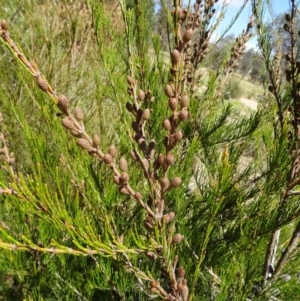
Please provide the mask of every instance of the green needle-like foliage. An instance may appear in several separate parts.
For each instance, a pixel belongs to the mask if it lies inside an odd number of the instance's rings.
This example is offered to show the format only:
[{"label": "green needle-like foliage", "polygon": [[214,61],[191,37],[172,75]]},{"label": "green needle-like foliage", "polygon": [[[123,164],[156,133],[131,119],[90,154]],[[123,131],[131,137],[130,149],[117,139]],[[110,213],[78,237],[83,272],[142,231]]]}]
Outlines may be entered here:
[{"label": "green needle-like foliage", "polygon": [[[178,1],[161,1],[160,13],[156,12],[154,1],[97,0],[77,1],[60,1],[12,0],[0,5],[0,101],[1,105],[0,124],[0,300],[171,300],[175,301],[210,300],[299,300],[300,170],[299,139],[300,105],[300,64],[297,46],[299,37],[295,24],[299,11],[294,0],[290,0],[290,11],[286,12],[283,28],[289,47],[272,46],[270,26],[266,21],[266,12],[272,3],[262,0],[245,1],[230,24],[234,23],[247,3],[251,4],[252,14],[241,33],[216,56],[216,49],[226,35],[222,33],[221,41],[213,41],[214,34],[226,16],[227,4],[216,0]],[[269,84],[263,101],[255,111],[244,110],[227,96],[242,94],[243,84],[236,74],[248,42],[255,33],[258,38],[264,78]],[[155,29],[168,30],[160,37]],[[279,53],[279,48],[290,53]]]}]

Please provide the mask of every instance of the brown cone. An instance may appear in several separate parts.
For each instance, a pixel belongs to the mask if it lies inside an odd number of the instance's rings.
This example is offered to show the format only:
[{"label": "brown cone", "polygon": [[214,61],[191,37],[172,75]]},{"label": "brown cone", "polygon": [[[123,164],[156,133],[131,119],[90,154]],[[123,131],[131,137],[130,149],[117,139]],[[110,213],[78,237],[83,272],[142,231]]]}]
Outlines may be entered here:
[{"label": "brown cone", "polygon": [[84,117],[84,114],[82,110],[83,109],[77,108],[74,109],[74,114],[75,118],[79,121],[83,121]]},{"label": "brown cone", "polygon": [[167,85],[165,89],[165,91],[166,95],[170,98],[173,97],[174,94],[173,91],[172,87],[169,85]]},{"label": "brown cone", "polygon": [[6,20],[3,19],[0,24],[0,26],[3,31],[7,31],[8,29],[8,22],[7,24]]},{"label": "brown cone", "polygon": [[188,43],[191,39],[193,35],[193,29],[191,28],[187,30],[186,30],[182,37],[182,41],[185,43]]},{"label": "brown cone", "polygon": [[121,171],[126,172],[128,170],[128,166],[127,161],[124,157],[122,157],[119,162],[119,166]]},{"label": "brown cone", "polygon": [[100,137],[96,134],[93,134],[92,138],[93,144],[96,148],[100,145],[101,141]]},{"label": "brown cone", "polygon": [[57,102],[58,107],[62,110],[61,111],[67,115],[68,115],[68,113],[69,101],[65,95],[62,95],[58,96],[58,104]]},{"label": "brown cone", "polygon": [[181,178],[180,177],[177,177],[173,178],[170,182],[170,186],[174,188],[180,186],[181,182]]},{"label": "brown cone", "polygon": [[113,157],[109,154],[105,154],[103,157],[103,161],[107,164],[109,164],[113,162]]},{"label": "brown cone", "polygon": [[36,77],[36,81],[38,86],[42,91],[47,92],[49,88],[48,82],[41,76],[37,76],[39,77]]},{"label": "brown cone", "polygon": [[173,236],[171,244],[176,244],[180,242],[182,240],[183,236],[179,233],[178,233]]},{"label": "brown cone", "polygon": [[70,117],[66,117],[61,120],[63,127],[64,127],[69,130],[72,131],[77,131],[77,129],[75,125],[71,119],[68,118]]},{"label": "brown cone", "polygon": [[77,144],[83,149],[88,150],[86,151],[90,151],[94,150],[94,148],[90,142],[84,138],[80,138],[77,140]]},{"label": "brown cone", "polygon": [[115,146],[113,145],[111,145],[108,149],[108,153],[110,154],[112,158],[115,158],[117,154],[117,150]]}]

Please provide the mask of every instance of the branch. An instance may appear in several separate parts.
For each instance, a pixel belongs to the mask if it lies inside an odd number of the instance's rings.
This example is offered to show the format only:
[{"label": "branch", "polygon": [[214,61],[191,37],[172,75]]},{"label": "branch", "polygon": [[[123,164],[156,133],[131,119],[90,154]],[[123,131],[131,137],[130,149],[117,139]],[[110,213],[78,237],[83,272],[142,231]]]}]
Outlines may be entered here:
[{"label": "branch", "polygon": [[277,229],[272,235],[271,239],[270,239],[268,248],[266,253],[264,266],[263,273],[263,288],[266,284],[269,276],[269,272],[270,266],[272,266],[274,263],[279,240],[280,233],[280,229]]},{"label": "branch", "polygon": [[299,221],[296,228],[293,233],[292,238],[291,238],[288,246],[282,254],[278,262],[273,276],[278,276],[278,275],[290,257],[297,247],[300,237],[300,221]]}]

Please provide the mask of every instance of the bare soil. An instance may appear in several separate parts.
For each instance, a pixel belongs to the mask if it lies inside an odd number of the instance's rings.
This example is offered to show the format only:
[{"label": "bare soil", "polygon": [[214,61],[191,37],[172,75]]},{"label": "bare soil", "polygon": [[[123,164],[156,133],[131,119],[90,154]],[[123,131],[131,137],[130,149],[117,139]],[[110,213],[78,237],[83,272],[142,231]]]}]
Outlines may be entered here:
[{"label": "bare soil", "polygon": [[242,97],[239,100],[240,102],[253,110],[257,110],[258,102],[254,100],[249,99]]}]

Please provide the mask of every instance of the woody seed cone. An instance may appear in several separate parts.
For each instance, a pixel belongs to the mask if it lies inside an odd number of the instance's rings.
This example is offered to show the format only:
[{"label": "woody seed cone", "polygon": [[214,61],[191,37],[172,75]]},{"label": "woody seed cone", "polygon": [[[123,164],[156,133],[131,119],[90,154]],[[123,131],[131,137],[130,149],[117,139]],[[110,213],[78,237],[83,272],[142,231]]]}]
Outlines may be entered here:
[{"label": "woody seed cone", "polygon": [[187,30],[186,30],[182,37],[182,41],[185,43],[188,43],[191,39],[193,35],[193,29],[191,28]]},{"label": "woody seed cone", "polygon": [[49,87],[48,83],[45,79],[44,80],[42,76],[38,76],[37,78],[36,76],[36,81],[38,86],[42,91],[47,92]]},{"label": "woody seed cone", "polygon": [[170,130],[171,128],[171,124],[169,119],[165,119],[163,122],[163,124],[162,124],[164,129],[166,130]]},{"label": "woody seed cone", "polygon": [[74,114],[75,118],[79,121],[83,121],[84,117],[84,113],[83,113],[82,109],[81,109],[77,107],[77,108],[74,109]]},{"label": "woody seed cone", "polygon": [[165,93],[169,98],[173,97],[173,90],[171,86],[169,85],[167,85],[165,89]]},{"label": "woody seed cone", "polygon": [[0,24],[0,26],[3,31],[7,31],[8,29],[8,22],[7,24],[6,20],[3,19]]},{"label": "woody seed cone", "polygon": [[68,115],[68,113],[69,101],[65,95],[62,95],[58,96],[58,104],[57,102],[58,107],[62,110],[61,111],[67,115]]},{"label": "woody seed cone", "polygon": [[176,110],[178,104],[178,100],[175,98],[170,98],[169,101],[169,106],[172,111]]},{"label": "woody seed cone", "polygon": [[117,150],[115,146],[113,145],[111,145],[108,149],[108,153],[110,154],[112,158],[115,158],[117,154]]},{"label": "woody seed cone", "polygon": [[171,60],[173,65],[175,65],[179,63],[180,59],[180,52],[176,49],[174,49],[171,54]]},{"label": "woody seed cone", "polygon": [[161,186],[163,189],[168,187],[170,182],[169,181],[167,177],[163,177],[163,179],[162,177],[160,181],[161,185]]},{"label": "woody seed cone", "polygon": [[143,90],[139,90],[138,94],[138,98],[141,102],[142,101],[145,99],[145,92]]},{"label": "woody seed cone", "polygon": [[99,146],[101,141],[99,136],[97,134],[93,134],[92,138],[93,144],[96,148],[97,147]]},{"label": "woody seed cone", "polygon": [[189,290],[189,289],[187,285],[183,285],[181,292],[182,293],[183,301],[187,301],[188,300]]},{"label": "woody seed cone", "polygon": [[105,154],[103,157],[103,161],[108,164],[112,163],[113,161],[113,157],[109,154]]},{"label": "woody seed cone", "polygon": [[189,115],[187,110],[188,109],[184,108],[178,113],[178,117],[180,121],[184,121],[187,120]]},{"label": "woody seed cone", "polygon": [[175,215],[175,214],[174,212],[170,212],[166,214],[163,216],[163,218],[166,224],[170,222],[174,219]]},{"label": "woody seed cone", "polygon": [[180,177],[177,177],[173,178],[170,182],[170,186],[174,188],[177,187],[181,184],[181,178]]},{"label": "woody seed cone", "polygon": [[188,103],[189,103],[189,99],[187,95],[183,95],[180,100],[180,106],[183,107],[187,107]]},{"label": "woody seed cone", "polygon": [[64,127],[69,130],[72,131],[77,131],[77,129],[75,125],[72,120],[67,117],[66,117],[64,118],[63,118],[61,122],[62,122],[63,127]]},{"label": "woody seed cone", "polygon": [[89,141],[84,138],[79,138],[77,141],[77,143],[81,148],[86,150],[88,151],[92,151],[94,149],[92,145]]},{"label": "woody seed cone", "polygon": [[122,157],[119,162],[119,166],[121,171],[126,172],[128,168],[128,165],[126,159],[123,157]]},{"label": "woody seed cone", "polygon": [[174,235],[172,239],[172,243],[171,241],[172,244],[176,244],[180,242],[182,240],[183,236],[179,233],[178,233]]}]

